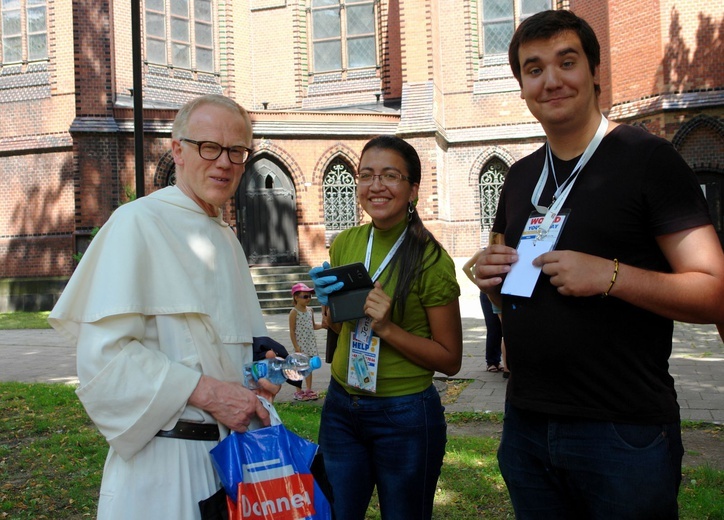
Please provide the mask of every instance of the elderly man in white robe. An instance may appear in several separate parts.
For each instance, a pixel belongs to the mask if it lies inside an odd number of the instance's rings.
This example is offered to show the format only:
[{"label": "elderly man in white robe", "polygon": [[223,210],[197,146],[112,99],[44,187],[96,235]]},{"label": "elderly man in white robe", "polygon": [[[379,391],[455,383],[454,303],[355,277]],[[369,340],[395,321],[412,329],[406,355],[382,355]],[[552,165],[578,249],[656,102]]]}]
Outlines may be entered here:
[{"label": "elderly man in white robe", "polygon": [[[200,519],[198,502],[216,493],[220,481],[212,466],[209,452],[229,430],[242,431],[270,423],[269,413],[254,393],[242,385],[241,367],[252,360],[252,337],[267,334],[244,252],[228,224],[223,221],[221,207],[234,195],[244,171],[252,143],[251,121],[246,110],[227,97],[212,94],[193,100],[180,109],[172,128],[172,146],[178,183],[118,208],[95,237],[50,316],[51,325],[77,344],[77,366],[80,383],[77,393],[86,411],[110,445],[100,492],[98,518],[102,520],[153,518]],[[280,388],[268,382],[259,393],[270,400]]]}]

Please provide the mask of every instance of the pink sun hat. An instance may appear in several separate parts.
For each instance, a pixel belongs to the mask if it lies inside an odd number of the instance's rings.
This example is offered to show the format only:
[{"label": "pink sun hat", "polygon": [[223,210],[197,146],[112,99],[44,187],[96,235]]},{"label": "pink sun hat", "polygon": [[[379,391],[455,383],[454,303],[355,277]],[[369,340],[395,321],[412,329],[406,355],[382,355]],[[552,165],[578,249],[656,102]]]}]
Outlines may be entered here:
[{"label": "pink sun hat", "polygon": [[314,293],[314,289],[313,289],[309,287],[305,284],[300,282],[293,285],[291,290],[292,296],[299,292],[309,292]]}]

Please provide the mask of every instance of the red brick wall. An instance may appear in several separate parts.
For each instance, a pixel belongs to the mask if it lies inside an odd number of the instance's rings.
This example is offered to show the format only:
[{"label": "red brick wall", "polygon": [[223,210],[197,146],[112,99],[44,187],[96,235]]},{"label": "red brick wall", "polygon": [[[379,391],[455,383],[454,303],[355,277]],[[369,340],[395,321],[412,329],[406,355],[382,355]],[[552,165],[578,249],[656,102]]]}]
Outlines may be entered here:
[{"label": "red brick wall", "polygon": [[[408,128],[415,128],[416,118],[422,118],[424,130],[404,135],[416,146],[423,160],[423,179],[418,207],[424,220],[453,256],[469,256],[481,243],[478,174],[486,159],[496,154],[508,165],[539,147],[543,136],[509,135],[510,126],[533,121],[516,87],[487,93],[476,90],[486,87],[479,43],[479,8],[469,0],[380,0],[379,7],[380,68],[362,80],[317,81],[309,74],[310,35],[307,28],[307,0],[243,0],[225,3],[217,11],[219,77],[146,69],[146,87],[145,193],[153,192],[156,163],[170,145],[169,130],[174,111],[152,108],[180,102],[205,92],[225,92],[254,112],[254,118],[261,122],[275,118],[278,110],[325,109],[372,101],[374,92],[383,91],[382,101],[399,98],[412,85],[433,85],[431,106],[402,104],[415,110],[399,115]],[[92,0],[49,1],[49,61],[39,73],[0,68],[0,178],[0,277],[70,275],[75,244],[93,227],[101,225],[124,199],[124,186],[135,186],[131,100],[132,74],[129,3]],[[678,141],[690,165],[721,171],[724,167],[721,122],[724,117],[722,106],[710,103],[724,85],[724,60],[715,52],[723,21],[720,2],[707,0],[685,3],[670,0],[570,0],[571,9],[591,22],[602,45],[600,106],[618,113],[622,121],[643,124],[649,131],[672,140],[697,116],[709,116],[711,124],[698,127]],[[296,189],[300,262],[316,265],[326,258],[321,186],[323,171],[334,150],[343,150],[352,163],[370,135],[325,135],[322,129],[318,134],[282,135],[255,135],[254,146],[271,154],[289,171]],[[41,78],[41,86],[13,86],[11,82]],[[324,114],[305,116],[310,124],[319,124]],[[225,215],[234,224],[233,203],[228,203]],[[266,116],[261,102],[269,102]]]},{"label": "red brick wall", "polygon": [[[20,154],[13,157],[0,157],[0,166],[4,180],[0,185],[0,197],[3,202],[0,207],[0,278],[70,275],[72,271],[72,233],[74,229],[73,157],[70,152]],[[47,174],[56,171],[56,176]]]}]

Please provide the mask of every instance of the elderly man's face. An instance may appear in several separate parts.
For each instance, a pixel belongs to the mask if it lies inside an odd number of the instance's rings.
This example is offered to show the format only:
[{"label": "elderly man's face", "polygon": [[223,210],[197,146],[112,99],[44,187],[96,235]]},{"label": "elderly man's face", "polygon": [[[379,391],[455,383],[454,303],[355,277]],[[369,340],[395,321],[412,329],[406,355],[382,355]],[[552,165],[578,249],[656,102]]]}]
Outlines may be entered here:
[{"label": "elderly man's face", "polygon": [[[208,160],[200,157],[198,145],[174,139],[172,144],[176,169],[177,187],[191,198],[210,216],[216,216],[219,208],[225,204],[235,193],[245,170],[245,164],[233,164],[225,150],[216,160]],[[211,104],[206,104],[198,107],[189,117],[186,134],[178,137],[199,141],[213,141],[224,147],[238,146],[251,147],[251,132],[246,128],[242,116],[224,107]]]}]

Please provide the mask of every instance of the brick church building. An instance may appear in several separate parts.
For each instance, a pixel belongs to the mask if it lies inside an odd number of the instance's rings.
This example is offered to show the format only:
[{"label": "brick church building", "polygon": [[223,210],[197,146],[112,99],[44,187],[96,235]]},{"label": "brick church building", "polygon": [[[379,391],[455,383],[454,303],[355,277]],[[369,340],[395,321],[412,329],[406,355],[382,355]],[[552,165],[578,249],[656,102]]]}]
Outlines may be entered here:
[{"label": "brick church building", "polygon": [[140,0],[144,155],[143,187],[137,187],[134,154],[132,3],[126,0],[11,0],[0,6],[0,281],[63,280],[70,275],[94,228],[102,226],[114,209],[140,191],[146,194],[174,182],[170,146],[171,123],[180,104],[200,94],[219,93],[231,96],[251,112],[255,147],[238,193],[225,210],[252,265],[315,265],[326,259],[329,240],[337,231],[365,221],[355,198],[354,172],[364,143],[376,134],[396,134],[414,145],[424,161],[418,208],[424,221],[455,259],[467,257],[486,242],[502,181],[511,164],[542,145],[544,132],[527,110],[507,62],[507,45],[516,26],[526,17],[543,9],[569,8],[591,23],[602,45],[600,106],[611,120],[640,126],[673,142],[700,178],[720,236],[724,241],[724,13],[719,0],[565,0]]}]

